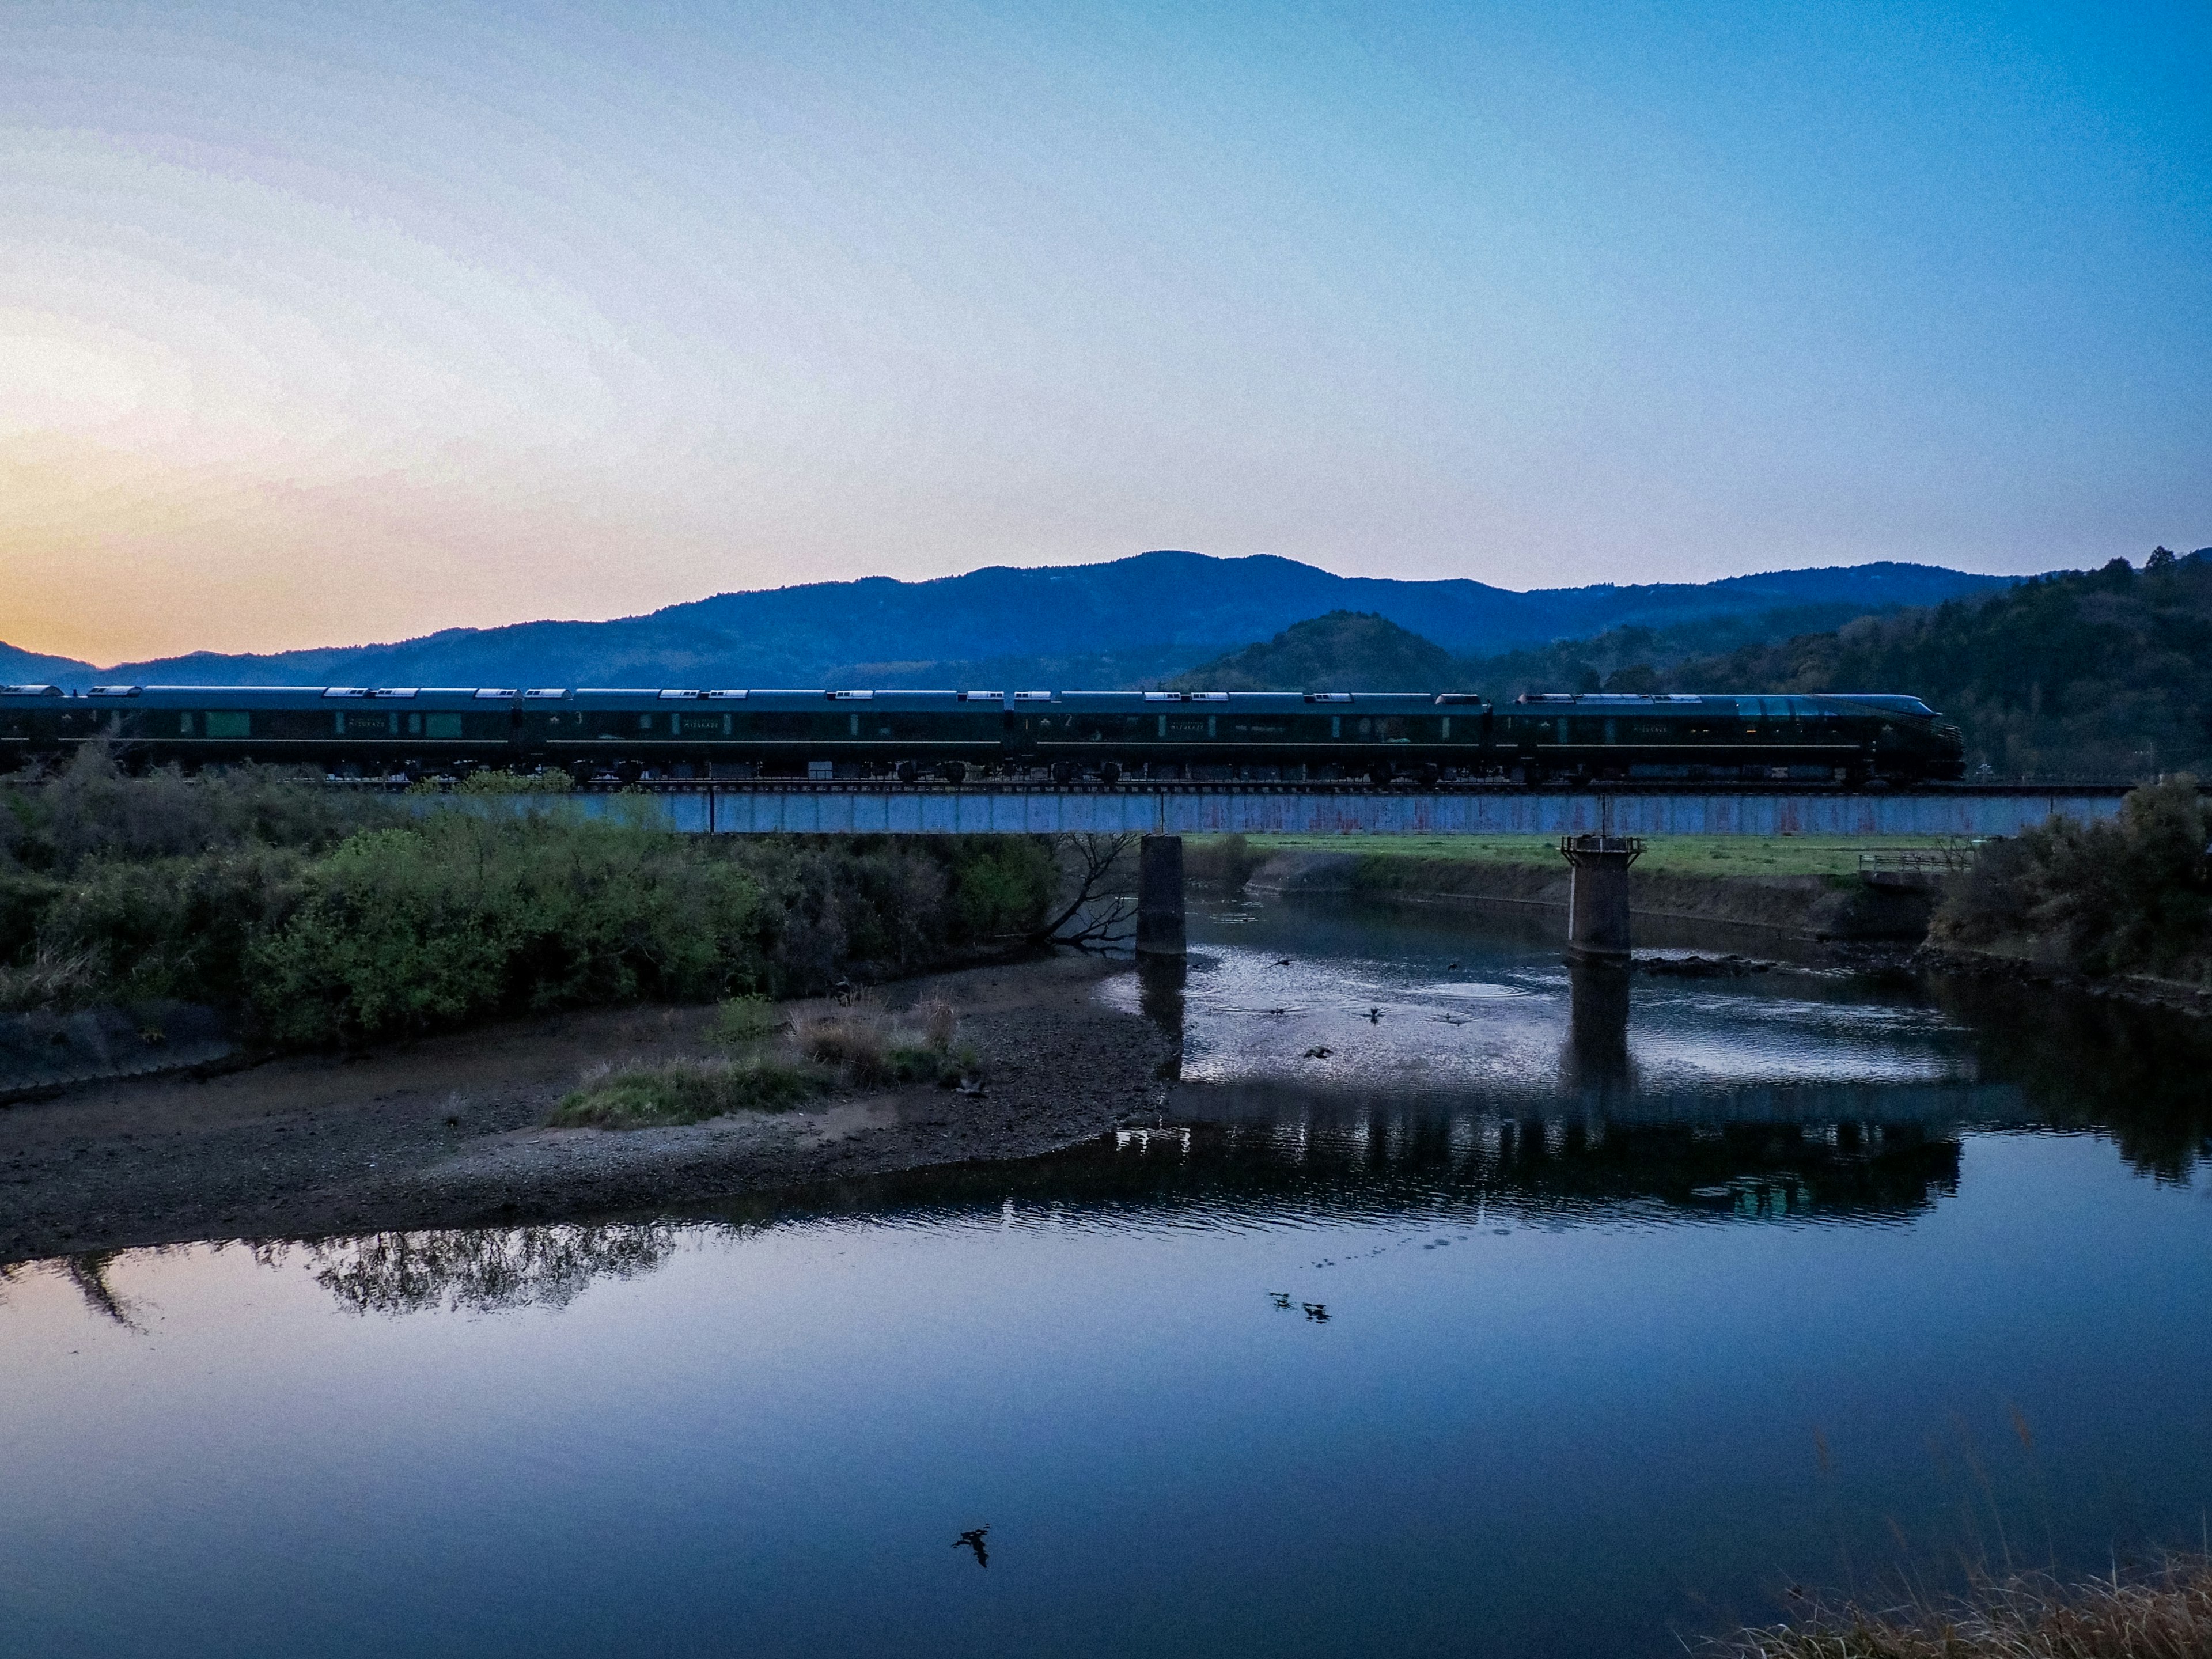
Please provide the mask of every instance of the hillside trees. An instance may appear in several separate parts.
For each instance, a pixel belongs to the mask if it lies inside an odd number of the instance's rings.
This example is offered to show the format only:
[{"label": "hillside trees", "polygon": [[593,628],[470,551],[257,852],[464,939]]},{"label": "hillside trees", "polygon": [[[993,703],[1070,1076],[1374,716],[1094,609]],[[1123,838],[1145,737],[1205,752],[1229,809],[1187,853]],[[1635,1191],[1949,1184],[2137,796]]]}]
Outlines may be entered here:
[{"label": "hillside trees", "polygon": [[1971,759],[2003,775],[2064,772],[2138,776],[2185,768],[2212,771],[2212,549],[2180,559],[2161,548],[2139,573],[2121,559],[2095,571],[2033,578],[1993,599],[1856,621],[1837,630],[1680,664],[1665,674],[1669,688],[1817,692],[1894,690],[1915,693],[1954,717],[1966,732]]}]

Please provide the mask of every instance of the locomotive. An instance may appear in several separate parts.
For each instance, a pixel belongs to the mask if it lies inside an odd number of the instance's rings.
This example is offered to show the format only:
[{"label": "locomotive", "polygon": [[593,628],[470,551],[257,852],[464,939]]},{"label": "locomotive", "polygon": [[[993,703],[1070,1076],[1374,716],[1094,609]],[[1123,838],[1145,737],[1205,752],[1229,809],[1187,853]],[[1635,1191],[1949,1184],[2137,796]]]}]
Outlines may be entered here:
[{"label": "locomotive", "polygon": [[480,769],[565,770],[579,781],[761,777],[963,780],[969,773],[1115,783],[1126,777],[1438,781],[1490,779],[1528,784],[1662,781],[1912,783],[1965,775],[1961,732],[1912,696],[1524,694],[1508,704],[1460,693],[826,690],[668,689],[99,686],[82,691],[21,685],[0,687],[0,769],[52,763],[98,739],[132,769],[261,762],[311,766],[340,777],[457,775]]}]

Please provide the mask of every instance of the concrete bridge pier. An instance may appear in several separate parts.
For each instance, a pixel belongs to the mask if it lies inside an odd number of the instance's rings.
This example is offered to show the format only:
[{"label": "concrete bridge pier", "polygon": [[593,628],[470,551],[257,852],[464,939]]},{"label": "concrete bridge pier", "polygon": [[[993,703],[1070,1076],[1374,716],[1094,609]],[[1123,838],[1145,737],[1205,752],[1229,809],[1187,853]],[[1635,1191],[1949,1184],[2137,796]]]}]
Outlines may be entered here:
[{"label": "concrete bridge pier", "polygon": [[1183,846],[1180,836],[1148,834],[1140,838],[1135,950],[1141,955],[1181,957],[1186,954]]},{"label": "concrete bridge pier", "polygon": [[1571,866],[1568,949],[1571,955],[1587,961],[1626,963],[1632,950],[1628,869],[1645,848],[1642,838],[1596,834],[1563,836],[1559,849]]}]

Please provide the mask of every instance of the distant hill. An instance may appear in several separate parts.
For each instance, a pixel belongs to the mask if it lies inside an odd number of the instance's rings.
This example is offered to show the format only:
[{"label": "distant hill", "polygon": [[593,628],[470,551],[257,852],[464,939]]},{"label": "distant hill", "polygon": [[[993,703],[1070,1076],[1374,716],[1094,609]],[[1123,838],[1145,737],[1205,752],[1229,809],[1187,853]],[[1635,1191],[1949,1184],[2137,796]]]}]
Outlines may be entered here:
[{"label": "distant hill", "polygon": [[75,686],[92,683],[95,673],[89,664],[66,658],[38,654],[0,643],[0,684],[48,684]]},{"label": "distant hill", "polygon": [[1217,659],[1165,682],[1165,689],[1245,691],[1279,690],[1435,691],[1455,686],[1461,666],[1449,651],[1380,616],[1341,611],[1296,624],[1269,641]]},{"label": "distant hill", "polygon": [[1783,691],[1901,690],[1917,694],[1955,719],[1967,734],[1970,765],[1986,763],[2000,774],[2083,773],[2130,777],[2180,769],[2212,776],[2212,547],[2180,557],[2160,549],[2141,571],[2118,559],[2094,573],[2058,573],[2032,580],[1979,605],[1950,603],[1680,663],[1659,677],[1669,690],[1708,687]]},{"label": "distant hill", "polygon": [[[1169,681],[1176,690],[1470,690],[1504,701],[1523,690],[1903,692],[1920,696],[1963,726],[1972,765],[1987,764],[2000,775],[2066,773],[2125,778],[2181,769],[2212,778],[2212,547],[2180,558],[2161,549],[2142,570],[2118,560],[2095,572],[2050,574],[1999,592],[1836,620],[1820,607],[1658,629],[1632,625],[1585,638],[1479,659],[1456,659],[1437,644],[1381,617],[1340,612],[1308,621]],[[1793,617],[1817,624],[1766,640],[1744,635]]]},{"label": "distant hill", "polygon": [[536,622],[495,629],[447,630],[398,643],[251,655],[204,653],[94,669],[81,663],[41,672],[59,683],[680,685],[1127,685],[1170,675],[1332,611],[1364,612],[1413,629],[1455,655],[1487,655],[1634,625],[1655,629],[1720,619],[1764,639],[1775,634],[1756,618],[1825,605],[1853,615],[2001,591],[2012,580],[1902,562],[1771,573],[1698,584],[1596,586],[1516,592],[1469,580],[1413,581],[1344,577],[1277,556],[1218,559],[1191,552],[1157,551],[1094,565],[1027,569],[996,567],[921,583],[878,578],[720,595],[609,623]]}]

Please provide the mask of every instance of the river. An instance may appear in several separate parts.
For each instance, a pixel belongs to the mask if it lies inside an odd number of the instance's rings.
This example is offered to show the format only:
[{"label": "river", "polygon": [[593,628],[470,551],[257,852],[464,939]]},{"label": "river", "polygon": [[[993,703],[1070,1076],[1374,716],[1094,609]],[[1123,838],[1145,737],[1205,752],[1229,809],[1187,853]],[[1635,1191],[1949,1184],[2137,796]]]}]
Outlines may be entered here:
[{"label": "river", "polygon": [[1720,978],[1569,973],[1547,928],[1369,908],[1223,902],[1194,915],[1188,975],[1105,986],[1180,1030],[1181,1079],[1160,1121],[1030,1164],[939,1170],[743,1203],[720,1215],[268,1246],[204,1244],[27,1265],[0,1279],[0,1650],[20,1656],[1149,1655],[1663,1655],[1704,1632],[1780,1616],[1793,1586],[1871,1594],[2008,1562],[2083,1570],[2203,1539],[2212,1489],[2212,1255],[2204,1038],[2183,1024],[2095,1004],[1799,967]]}]

